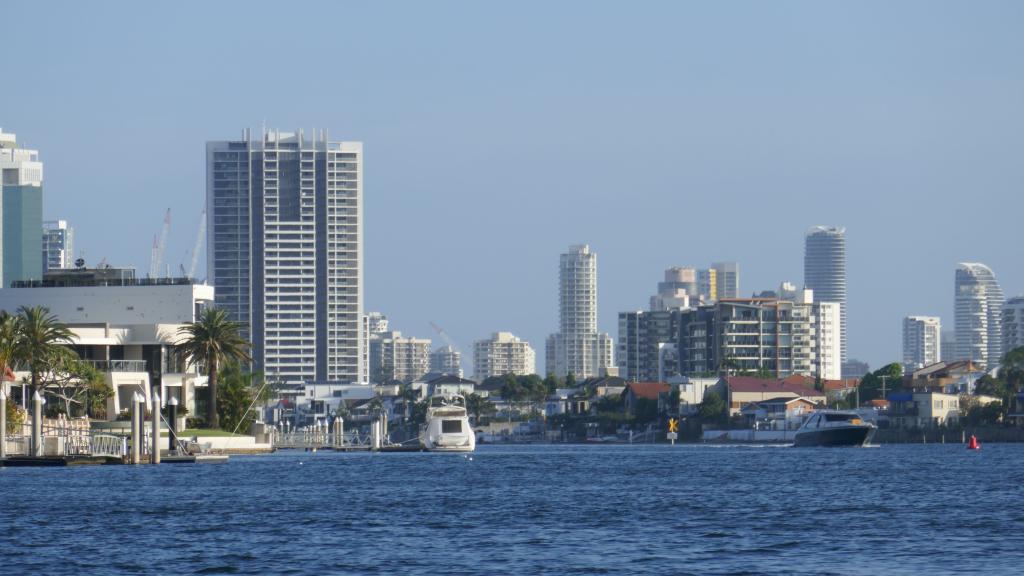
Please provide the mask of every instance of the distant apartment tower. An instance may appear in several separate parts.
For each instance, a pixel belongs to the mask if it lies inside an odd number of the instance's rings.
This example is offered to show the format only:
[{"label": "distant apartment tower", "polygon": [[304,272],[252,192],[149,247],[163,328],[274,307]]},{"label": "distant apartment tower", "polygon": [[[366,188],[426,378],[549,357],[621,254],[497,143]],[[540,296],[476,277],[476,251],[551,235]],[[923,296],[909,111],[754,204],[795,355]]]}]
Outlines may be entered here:
[{"label": "distant apartment tower", "polygon": [[42,242],[42,261],[43,271],[72,268],[74,264],[73,249],[73,228],[69,226],[66,220],[43,221]]},{"label": "distant apartment tower", "polygon": [[363,268],[362,179],[362,143],[330,141],[323,131],[313,139],[301,132],[264,131],[260,138],[252,138],[247,129],[240,140],[207,142],[208,277],[215,287],[219,306],[241,325],[243,336],[253,342],[254,367],[272,381],[359,382],[364,374]]},{"label": "distant apartment tower", "polygon": [[698,276],[697,271],[692,268],[673,267],[664,272],[664,281],[658,283],[658,293],[650,298],[650,309],[654,311],[687,308],[692,298],[695,302],[699,299]]},{"label": "distant apartment tower", "polygon": [[956,269],[955,280],[955,334],[958,360],[970,360],[978,363],[989,369],[997,365],[1002,358],[1003,348],[1003,339],[1002,322],[1004,299],[1003,293],[991,269],[980,263],[960,263]]},{"label": "distant apartment tower", "polygon": [[928,316],[908,316],[903,319],[903,363],[906,373],[939,362],[942,356],[942,335],[940,318]]},{"label": "distant apartment tower", "polygon": [[400,331],[389,331],[377,335],[370,340],[369,350],[370,362],[370,381],[374,383],[385,383],[396,380],[403,382],[409,382],[430,372],[430,362],[431,340],[411,337],[403,337]]},{"label": "distant apartment tower", "polygon": [[716,262],[711,265],[711,268],[714,272],[714,282],[717,294],[717,298],[712,299],[738,298],[740,291],[740,275],[739,264],[734,262]]},{"label": "distant apartment tower", "polygon": [[847,358],[847,285],[845,241],[845,228],[837,227],[816,226],[809,229],[805,238],[804,279],[805,287],[813,290],[815,300],[819,302],[835,302],[840,303],[841,361],[845,362]]},{"label": "distant apartment tower", "polygon": [[[717,270],[714,268],[708,268],[706,269],[699,269],[697,272],[698,292],[701,299],[708,303],[718,299]],[[738,269],[737,271],[737,283],[738,281]]]},{"label": "distant apartment tower", "polygon": [[506,374],[527,375],[536,373],[535,352],[528,342],[522,340],[508,332],[497,332],[489,339],[479,340],[474,343],[474,378],[480,381],[493,376],[498,376]]},{"label": "distant apartment tower", "polygon": [[445,373],[457,376],[463,378],[463,370],[461,364],[461,353],[451,345],[446,345],[436,349],[431,353],[430,358],[429,372]]},{"label": "distant apartment tower", "polygon": [[568,252],[560,255],[559,282],[559,302],[560,332],[550,335],[546,343],[547,371],[563,377],[571,373],[577,380],[604,375],[614,366],[612,337],[605,333],[598,333],[597,276],[597,257],[588,245],[572,245]]},{"label": "distant apartment tower", "polygon": [[1003,334],[1003,353],[1005,354],[1017,348],[1024,346],[1024,295],[1020,295],[1009,299],[1005,304],[1003,308],[1003,318],[1002,322]]},{"label": "distant apartment tower", "polygon": [[7,288],[15,281],[41,280],[43,269],[39,253],[42,240],[42,195],[43,165],[36,150],[22,149],[17,146],[16,134],[0,132],[0,204],[2,232],[0,232],[0,287]]},{"label": "distant apartment tower", "polygon": [[678,356],[677,346],[680,320],[684,312],[683,308],[664,310],[621,312],[618,317],[618,327],[616,359],[620,378],[636,382],[652,382],[679,375]]}]

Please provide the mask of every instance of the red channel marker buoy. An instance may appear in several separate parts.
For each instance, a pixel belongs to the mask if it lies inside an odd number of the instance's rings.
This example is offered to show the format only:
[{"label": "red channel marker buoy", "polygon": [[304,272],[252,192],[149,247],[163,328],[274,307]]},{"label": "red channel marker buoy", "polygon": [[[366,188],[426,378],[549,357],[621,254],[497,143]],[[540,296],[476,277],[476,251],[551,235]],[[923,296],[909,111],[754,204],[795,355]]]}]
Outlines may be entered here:
[{"label": "red channel marker buoy", "polygon": [[980,450],[980,445],[977,440],[976,436],[972,435],[970,438],[967,449],[972,450]]}]

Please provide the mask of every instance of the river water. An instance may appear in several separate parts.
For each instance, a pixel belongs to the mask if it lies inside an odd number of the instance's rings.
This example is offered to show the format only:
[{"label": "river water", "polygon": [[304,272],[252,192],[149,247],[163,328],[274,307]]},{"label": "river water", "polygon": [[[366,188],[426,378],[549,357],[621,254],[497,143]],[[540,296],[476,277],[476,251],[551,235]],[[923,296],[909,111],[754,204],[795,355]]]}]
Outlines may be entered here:
[{"label": "river water", "polygon": [[236,456],[224,465],[101,466],[74,468],[0,468],[0,574],[164,573],[169,574],[304,574],[375,573],[430,574],[688,574],[914,574],[1015,573],[1024,565],[1024,444],[986,445],[980,453],[949,445],[891,445],[862,449],[810,449],[734,446],[482,446],[475,454],[355,454],[285,452],[264,456]]}]

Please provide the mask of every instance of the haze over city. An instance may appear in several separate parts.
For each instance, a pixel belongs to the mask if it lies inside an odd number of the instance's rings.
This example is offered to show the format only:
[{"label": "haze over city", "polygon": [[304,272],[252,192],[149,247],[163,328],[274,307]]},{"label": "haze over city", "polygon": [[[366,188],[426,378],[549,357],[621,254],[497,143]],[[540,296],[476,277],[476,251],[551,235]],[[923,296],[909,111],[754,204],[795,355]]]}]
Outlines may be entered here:
[{"label": "haze over city", "polygon": [[3,33],[19,64],[0,93],[1,126],[39,153],[46,167],[44,219],[71,219],[86,262],[148,267],[151,243],[169,206],[174,217],[165,260],[174,268],[187,259],[206,194],[205,142],[238,138],[243,128],[327,129],[331,139],[362,141],[365,149],[365,310],[382,310],[402,333],[436,338],[428,323],[434,320],[468,353],[471,342],[503,329],[529,340],[542,358],[544,338],[558,328],[558,255],[571,244],[588,243],[598,255],[600,330],[615,335],[617,312],[644,308],[665,268],[732,260],[741,263],[741,295],[775,289],[782,280],[803,284],[803,233],[814,224],[846,226],[849,296],[849,356],[877,366],[900,359],[900,321],[906,314],[938,315],[951,330],[954,268],[959,261],[985,262],[1009,296],[1024,292],[1023,247],[1014,239],[1021,210],[1024,76],[1019,3],[751,3],[728,5],[571,3],[303,4],[287,12],[277,3],[224,3],[144,7],[126,3],[41,5],[20,3],[4,7],[8,22],[46,22],[45,27],[10,26]]}]

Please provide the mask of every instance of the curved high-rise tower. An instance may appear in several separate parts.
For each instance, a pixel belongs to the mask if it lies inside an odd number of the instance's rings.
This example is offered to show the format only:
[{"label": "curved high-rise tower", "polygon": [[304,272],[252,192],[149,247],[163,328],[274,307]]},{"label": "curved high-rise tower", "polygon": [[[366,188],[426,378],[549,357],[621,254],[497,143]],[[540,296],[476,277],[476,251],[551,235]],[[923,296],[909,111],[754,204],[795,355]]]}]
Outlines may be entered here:
[{"label": "curved high-rise tower", "polygon": [[957,360],[971,360],[990,368],[998,364],[1003,354],[1002,311],[1004,300],[1003,292],[990,268],[980,263],[959,263],[955,275],[955,329]]},{"label": "curved high-rise tower", "polygon": [[845,239],[845,228],[837,227],[815,226],[808,230],[805,241],[804,278],[805,287],[813,290],[814,300],[818,302],[837,302],[840,306],[840,350],[841,362],[847,361],[847,293]]}]

